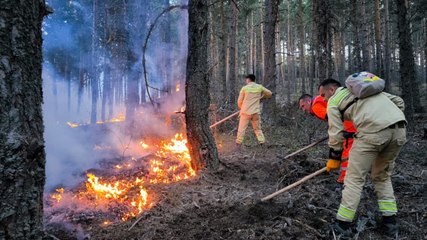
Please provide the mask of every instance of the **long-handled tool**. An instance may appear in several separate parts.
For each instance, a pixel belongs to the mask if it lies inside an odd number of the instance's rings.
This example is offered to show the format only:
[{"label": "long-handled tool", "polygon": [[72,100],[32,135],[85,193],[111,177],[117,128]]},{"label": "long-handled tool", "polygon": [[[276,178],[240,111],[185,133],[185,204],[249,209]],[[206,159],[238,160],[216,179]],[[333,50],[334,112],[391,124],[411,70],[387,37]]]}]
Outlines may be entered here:
[{"label": "long-handled tool", "polygon": [[211,125],[210,128],[212,128],[226,121],[235,116],[239,114],[240,111],[238,111],[232,114],[227,117],[226,117],[223,119]]},{"label": "long-handled tool", "polygon": [[311,143],[311,144],[296,151],[284,157],[277,156],[281,159],[284,160],[289,158],[295,155],[312,147],[315,146],[320,143],[326,140],[327,138],[328,140],[328,136],[325,137],[315,142]]},{"label": "long-handled tool", "polygon": [[326,171],[326,167],[325,167],[321,169],[309,175],[308,175],[296,182],[269,195],[261,199],[261,201],[265,201],[270,199],[293,188],[299,185],[316,176]]}]

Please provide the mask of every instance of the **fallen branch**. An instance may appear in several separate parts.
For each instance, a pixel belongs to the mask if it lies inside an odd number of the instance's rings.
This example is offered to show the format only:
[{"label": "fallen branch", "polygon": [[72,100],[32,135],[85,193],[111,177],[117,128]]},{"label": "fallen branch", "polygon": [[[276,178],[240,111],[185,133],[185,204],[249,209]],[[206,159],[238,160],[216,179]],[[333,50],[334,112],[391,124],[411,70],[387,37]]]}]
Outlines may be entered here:
[{"label": "fallen branch", "polygon": [[293,188],[299,185],[316,176],[326,171],[326,167],[323,168],[311,174],[306,176],[298,181],[288,186],[265,197],[261,199],[261,201],[265,201],[270,199]]},{"label": "fallen branch", "polygon": [[299,153],[311,148],[324,141],[329,138],[328,137],[328,136],[325,137],[315,142],[311,143],[311,144],[296,151],[284,157],[278,156],[276,156],[283,160],[285,160]]}]

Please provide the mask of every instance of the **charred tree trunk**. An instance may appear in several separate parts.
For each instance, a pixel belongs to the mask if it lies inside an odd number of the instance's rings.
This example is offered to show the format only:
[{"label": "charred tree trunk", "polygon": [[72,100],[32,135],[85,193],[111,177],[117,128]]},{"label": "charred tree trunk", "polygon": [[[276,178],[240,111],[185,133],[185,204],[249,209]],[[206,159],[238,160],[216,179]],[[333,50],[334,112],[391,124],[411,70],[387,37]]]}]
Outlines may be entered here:
[{"label": "charred tree trunk", "polygon": [[192,161],[192,168],[197,171],[205,166],[212,170],[216,170],[219,165],[219,161],[218,154],[214,139],[209,127],[208,117],[210,101],[209,92],[208,64],[207,59],[208,28],[207,23],[208,11],[207,0],[189,0],[189,33],[187,68],[186,87],[186,112],[185,116],[189,150]]},{"label": "charred tree trunk", "polygon": [[[265,61],[264,70],[264,75],[263,82],[265,86],[273,92],[276,92],[276,70],[275,47],[275,39],[276,35],[275,32],[277,21],[279,0],[265,0],[265,21],[264,44],[265,42],[264,51],[264,57]],[[275,95],[268,102],[264,103],[264,110],[267,116],[274,119],[275,100]]]},{"label": "charred tree trunk", "polygon": [[405,100],[405,114],[407,119],[409,123],[410,128],[414,129],[414,114],[416,107],[417,102],[419,102],[418,87],[417,89],[416,82],[415,65],[414,60],[413,49],[411,39],[410,26],[410,22],[408,16],[408,4],[407,0],[395,0],[397,6],[398,20],[397,22],[399,34],[398,33],[399,43],[399,50],[400,74],[402,90],[403,99]]},{"label": "charred tree trunk", "polygon": [[41,104],[43,100],[42,93],[42,80],[41,76],[42,64],[42,21],[47,12],[44,1],[26,0],[24,1],[2,1],[0,8],[0,56],[1,60],[0,69],[0,123],[0,233],[0,239],[43,239],[43,233],[42,219],[43,215],[43,192],[45,180],[45,155],[43,134],[44,130]]}]

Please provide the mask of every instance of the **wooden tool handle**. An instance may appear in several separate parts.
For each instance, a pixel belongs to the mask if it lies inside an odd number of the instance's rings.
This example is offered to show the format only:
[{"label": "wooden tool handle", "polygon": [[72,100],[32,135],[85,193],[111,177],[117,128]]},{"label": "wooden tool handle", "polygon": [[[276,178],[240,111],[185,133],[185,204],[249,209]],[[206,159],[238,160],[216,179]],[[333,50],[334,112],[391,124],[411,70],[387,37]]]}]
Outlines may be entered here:
[{"label": "wooden tool handle", "polygon": [[261,201],[265,201],[270,199],[293,188],[299,185],[316,176],[326,171],[326,167],[325,167],[321,169],[309,175],[308,175],[296,182],[269,195],[261,199]]}]

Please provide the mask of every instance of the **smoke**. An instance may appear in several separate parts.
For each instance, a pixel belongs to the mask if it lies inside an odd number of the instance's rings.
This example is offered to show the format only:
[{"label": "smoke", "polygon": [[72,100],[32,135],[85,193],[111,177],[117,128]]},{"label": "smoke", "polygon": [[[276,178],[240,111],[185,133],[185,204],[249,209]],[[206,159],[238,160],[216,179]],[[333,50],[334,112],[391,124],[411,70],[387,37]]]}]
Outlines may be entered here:
[{"label": "smoke", "polygon": [[[119,159],[130,156],[139,157],[150,154],[149,150],[143,151],[139,145],[139,141],[147,141],[149,135],[159,138],[165,138],[176,132],[164,116],[184,117],[172,112],[180,110],[184,102],[184,94],[187,46],[188,12],[180,10],[166,14],[164,18],[170,23],[170,40],[165,41],[161,26],[156,27],[149,41],[147,52],[147,61],[148,79],[150,86],[160,89],[173,89],[167,94],[150,88],[150,92],[156,102],[154,107],[149,103],[143,103],[149,100],[144,94],[145,85],[142,73],[142,44],[145,39],[148,26],[163,9],[160,3],[133,0],[134,7],[128,9],[130,16],[143,16],[147,21],[128,22],[125,29],[128,31],[130,51],[135,57],[134,64],[118,74],[121,79],[115,78],[115,91],[112,95],[112,109],[107,109],[115,117],[126,114],[125,97],[127,92],[125,76],[131,76],[131,72],[136,72],[140,76],[137,83],[139,104],[136,109],[135,129],[138,131],[137,138],[128,129],[126,123],[89,124],[92,112],[91,77],[97,76],[99,90],[96,116],[100,121],[103,89],[109,81],[106,77],[106,65],[112,72],[121,70],[113,60],[111,50],[106,44],[105,34],[105,22],[101,26],[97,38],[98,44],[95,49],[96,58],[93,54],[93,6],[87,1],[70,1],[52,0],[47,2],[56,11],[45,20],[43,26],[44,40],[43,45],[44,55],[43,76],[44,102],[43,107],[45,130],[46,160],[46,192],[59,186],[72,187],[84,180],[86,171],[100,167],[99,163],[106,159]],[[82,125],[72,129],[66,122]],[[173,1],[173,4],[186,4],[187,1]],[[180,91],[175,91],[176,84],[180,84]],[[100,15],[100,21],[107,16]]]}]

